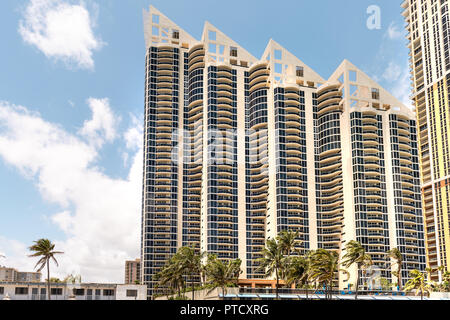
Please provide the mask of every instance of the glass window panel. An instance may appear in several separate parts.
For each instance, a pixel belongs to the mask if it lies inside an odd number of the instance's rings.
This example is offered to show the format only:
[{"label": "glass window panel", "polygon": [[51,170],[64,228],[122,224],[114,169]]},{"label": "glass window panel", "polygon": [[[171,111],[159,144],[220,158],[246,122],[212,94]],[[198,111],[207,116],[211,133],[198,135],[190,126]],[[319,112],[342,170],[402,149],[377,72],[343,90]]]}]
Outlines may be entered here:
[{"label": "glass window panel", "polygon": [[282,51],[280,50],[276,50],[274,51],[275,59],[278,60],[282,60]]}]

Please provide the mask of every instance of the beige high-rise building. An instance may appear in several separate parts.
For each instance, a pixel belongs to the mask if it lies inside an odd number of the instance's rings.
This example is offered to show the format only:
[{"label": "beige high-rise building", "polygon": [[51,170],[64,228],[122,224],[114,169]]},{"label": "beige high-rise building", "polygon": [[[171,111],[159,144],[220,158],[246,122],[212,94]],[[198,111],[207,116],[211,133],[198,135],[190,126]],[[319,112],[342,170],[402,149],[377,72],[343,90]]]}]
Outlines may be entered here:
[{"label": "beige high-rise building", "polygon": [[413,98],[416,110],[421,171],[421,183],[423,203],[426,243],[427,265],[434,270],[431,276],[432,280],[442,281],[442,273],[440,267],[445,271],[450,271],[450,223],[449,219],[450,209],[450,110],[449,106],[450,66],[450,27],[449,4],[446,0],[407,0],[402,3],[403,12],[407,25],[410,56],[411,77],[413,81]]},{"label": "beige high-rise building", "polygon": [[[142,223],[142,281],[149,286],[149,295],[154,295],[155,275],[180,246],[195,246],[198,250],[217,254],[220,259],[241,258],[244,279],[261,279],[265,276],[256,264],[266,240],[287,229],[300,231],[300,252],[321,248],[338,251],[342,256],[345,245],[351,240],[359,240],[376,263],[373,271],[361,280],[361,285],[382,276],[395,282],[392,272],[396,270],[385,252],[397,246],[404,255],[403,281],[407,281],[411,269],[425,270],[425,263],[415,118],[415,114],[348,61],[344,61],[327,81],[278,43],[270,39],[261,59],[257,59],[210,23],[206,22],[201,41],[196,40],[155,8],[144,13],[146,48],[146,77],[143,204]],[[339,277],[340,288],[356,282],[356,267],[350,270],[350,279]]]},{"label": "beige high-rise building", "polygon": [[141,278],[141,259],[137,259],[133,261],[126,261],[125,264],[125,284],[136,284],[137,280],[140,284]]}]

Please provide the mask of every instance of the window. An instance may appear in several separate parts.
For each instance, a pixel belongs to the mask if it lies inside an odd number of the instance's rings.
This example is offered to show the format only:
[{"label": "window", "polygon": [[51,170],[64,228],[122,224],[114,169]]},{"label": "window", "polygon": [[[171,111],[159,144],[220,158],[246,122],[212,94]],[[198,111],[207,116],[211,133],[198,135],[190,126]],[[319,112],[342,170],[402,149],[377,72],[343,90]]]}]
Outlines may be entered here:
[{"label": "window", "polygon": [[0,295],[4,295],[4,287],[0,287]]},{"label": "window", "polygon": [[96,289],[95,291],[95,295],[98,296],[102,295],[101,294],[101,290],[100,289]]},{"label": "window", "polygon": [[126,296],[129,297],[137,297],[138,295],[138,291],[136,290],[127,290],[126,292]]},{"label": "window", "polygon": [[73,294],[76,296],[84,296],[84,289],[73,289]]},{"label": "window", "polygon": [[356,71],[354,71],[350,70],[349,73],[349,81],[354,82],[356,82],[357,78],[357,74]]},{"label": "window", "polygon": [[379,95],[379,89],[373,88],[372,89],[372,99],[377,100],[379,100],[380,96]]},{"label": "window", "polygon": [[238,52],[236,47],[230,47],[230,56],[235,57],[239,56],[238,55]]},{"label": "window", "polygon": [[214,31],[209,31],[208,34],[209,40],[216,41],[216,32]]},{"label": "window", "polygon": [[28,295],[28,288],[24,287],[16,287],[15,290],[15,294],[18,295]]},{"label": "window", "polygon": [[114,290],[105,289],[104,291],[103,289],[103,296],[114,296]]},{"label": "window", "polygon": [[304,75],[304,68],[301,66],[297,66],[296,69],[296,76],[299,77],[303,77]]},{"label": "window", "polygon": [[282,72],[282,64],[276,63],[275,64],[275,73],[277,73],[281,74]]},{"label": "window", "polygon": [[62,288],[51,288],[51,295],[59,296],[62,295]]},{"label": "window", "polygon": [[282,60],[282,51],[280,50],[275,50],[274,53],[275,59],[278,60]]},{"label": "window", "polygon": [[179,31],[177,30],[172,30],[172,38],[175,39],[179,39]]}]

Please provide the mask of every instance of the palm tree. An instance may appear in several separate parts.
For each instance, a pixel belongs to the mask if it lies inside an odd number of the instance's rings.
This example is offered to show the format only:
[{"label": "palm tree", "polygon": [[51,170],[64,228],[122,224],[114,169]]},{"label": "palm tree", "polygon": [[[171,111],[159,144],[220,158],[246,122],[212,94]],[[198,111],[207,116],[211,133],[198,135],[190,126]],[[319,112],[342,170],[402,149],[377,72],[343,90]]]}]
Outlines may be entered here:
[{"label": "palm tree", "polygon": [[336,274],[339,270],[339,254],[334,251],[330,251],[323,249],[318,249],[310,253],[309,258],[310,263],[309,268],[309,277],[311,281],[315,281],[324,285],[326,289],[326,299],[331,299],[332,297],[333,282]]},{"label": "palm tree", "polygon": [[444,292],[446,292],[450,291],[450,272],[446,271],[443,274],[442,278],[443,278],[442,284],[442,288]]},{"label": "palm tree", "polygon": [[194,248],[188,247],[181,247],[178,252],[179,258],[179,262],[184,273],[188,273],[191,277],[192,295],[192,300],[196,299],[195,298],[195,280],[194,282],[195,277],[200,275],[202,271],[202,259],[205,254],[198,254]]},{"label": "palm tree", "polygon": [[389,257],[394,260],[397,265],[397,277],[398,281],[399,291],[402,291],[402,269],[403,257],[401,252],[398,248],[394,248],[388,251],[388,253]]},{"label": "palm tree", "polygon": [[299,242],[297,239],[299,235],[299,232],[287,231],[282,231],[278,236],[277,238],[281,249],[283,254],[286,256],[290,256],[291,254],[295,249],[295,245]]},{"label": "palm tree", "polygon": [[412,270],[410,273],[410,281],[409,279],[405,286],[405,291],[407,291],[416,290],[416,294],[417,296],[420,292],[421,298],[421,300],[423,300],[424,292],[428,293],[432,291],[432,289],[429,283],[425,278],[424,274],[418,270]]},{"label": "palm tree", "polygon": [[226,262],[220,259],[218,259],[216,255],[209,255],[206,267],[206,271],[207,283],[210,287],[208,294],[214,290],[218,288],[222,288],[222,294],[224,298],[227,292],[227,287],[236,286],[238,282],[240,274],[242,273],[241,267],[242,261],[239,259],[234,260],[230,260]]},{"label": "palm tree", "polygon": [[47,287],[48,299],[51,300],[50,285],[50,260],[53,260],[58,267],[58,260],[57,262],[55,255],[59,254],[63,254],[63,252],[56,251],[54,250],[55,246],[50,240],[46,239],[40,239],[35,241],[33,245],[28,249],[34,253],[28,257],[41,257],[34,268],[38,268],[38,273],[45,267],[47,267]]},{"label": "palm tree", "polygon": [[275,274],[276,280],[276,298],[278,301],[279,295],[279,281],[284,269],[286,265],[286,261],[283,252],[282,246],[280,242],[276,239],[270,239],[266,241],[266,246],[261,253],[263,257],[258,259],[259,266],[258,270],[265,270],[265,276],[268,278]]},{"label": "palm tree", "polygon": [[154,278],[158,281],[157,287],[164,286],[168,286],[172,291],[176,290],[179,298],[181,295],[181,291],[184,286],[183,271],[180,264],[180,256],[176,254],[170,258],[166,265],[162,268],[160,272],[156,274]]},{"label": "palm tree", "polygon": [[352,240],[347,244],[345,249],[346,253],[343,257],[344,261],[342,263],[343,266],[347,268],[354,264],[358,265],[357,266],[357,278],[355,294],[355,299],[359,298],[358,297],[358,293],[360,278],[360,270],[364,269],[372,265],[372,261],[370,255],[368,255],[363,247],[360,242]]},{"label": "palm tree", "polygon": [[307,257],[293,257],[290,261],[289,265],[287,269],[286,279],[286,283],[289,285],[295,284],[297,286],[306,287],[306,298],[308,301],[308,292],[307,287],[309,280],[309,273],[308,275],[309,267],[309,262]]}]

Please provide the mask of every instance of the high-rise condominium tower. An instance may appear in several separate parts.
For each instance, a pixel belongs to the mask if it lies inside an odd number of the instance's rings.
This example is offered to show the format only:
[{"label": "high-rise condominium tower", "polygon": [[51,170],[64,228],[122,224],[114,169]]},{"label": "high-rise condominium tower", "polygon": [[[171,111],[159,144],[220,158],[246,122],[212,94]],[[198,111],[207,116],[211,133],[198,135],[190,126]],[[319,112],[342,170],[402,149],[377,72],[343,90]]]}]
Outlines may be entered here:
[{"label": "high-rise condominium tower", "polygon": [[[260,279],[265,276],[256,264],[266,240],[287,229],[299,231],[301,243],[297,247],[302,252],[319,248],[338,251],[342,256],[345,244],[352,240],[360,240],[380,271],[373,270],[370,277],[381,276],[391,279],[396,267],[391,265],[386,252],[397,246],[404,255],[403,280],[407,280],[408,270],[424,269],[425,263],[416,138],[414,114],[348,61],[344,61],[327,82],[309,67],[273,40],[268,45],[261,59],[257,59],[207,21],[201,41],[196,40],[153,7],[144,12],[146,44],[145,151],[142,224],[142,281],[149,286],[149,295],[155,294],[153,276],[181,246],[195,246],[200,251],[215,253],[221,259],[242,259],[243,278]],[[350,279],[344,276],[338,278],[341,288],[356,281],[356,269],[352,269]]]},{"label": "high-rise condominium tower", "polygon": [[447,0],[407,0],[402,3],[403,13],[407,23],[410,57],[411,74],[413,81],[413,98],[416,110],[421,171],[421,182],[423,203],[427,259],[428,266],[433,269],[432,279],[436,281],[442,280],[442,274],[441,267],[450,272],[450,223],[449,219],[450,209],[450,107],[449,103],[450,69],[450,27],[449,4]]}]

